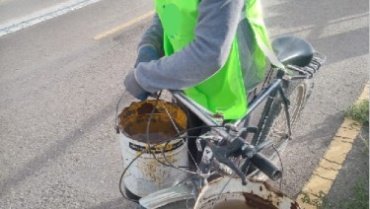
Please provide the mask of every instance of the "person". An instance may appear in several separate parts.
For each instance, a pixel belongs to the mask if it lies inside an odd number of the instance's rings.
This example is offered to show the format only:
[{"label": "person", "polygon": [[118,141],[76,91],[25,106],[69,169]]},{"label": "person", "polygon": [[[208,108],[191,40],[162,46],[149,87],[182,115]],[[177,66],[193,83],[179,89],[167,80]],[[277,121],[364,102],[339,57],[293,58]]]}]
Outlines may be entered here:
[{"label": "person", "polygon": [[[245,115],[248,109],[248,94],[264,79],[266,67],[271,60],[268,54],[271,47],[264,23],[261,9],[260,0],[155,0],[155,14],[151,25],[145,32],[138,46],[138,56],[133,70],[128,73],[124,80],[124,85],[129,93],[140,100],[144,100],[150,95],[163,89],[176,90],[183,90],[188,97],[205,108],[210,112],[231,121],[240,119]],[[188,144],[190,168],[195,169],[194,165],[200,162],[202,156],[197,147],[195,138],[189,136],[198,136],[205,130],[195,129],[186,133],[189,137]],[[203,122],[188,110],[184,108],[188,115],[189,127],[202,127]],[[125,188],[126,194],[129,198],[137,200],[138,197]]]},{"label": "person", "polygon": [[253,89],[264,77],[268,59],[266,59],[266,48],[270,48],[270,43],[263,20],[261,5],[259,0],[155,0],[155,12],[152,24],[145,32],[138,46],[138,57],[133,70],[129,72],[124,80],[124,84],[128,92],[138,99],[144,100],[151,94],[163,89],[178,90],[183,90],[187,96],[213,113],[222,115],[225,120],[236,120],[242,118],[247,113],[247,93]]}]

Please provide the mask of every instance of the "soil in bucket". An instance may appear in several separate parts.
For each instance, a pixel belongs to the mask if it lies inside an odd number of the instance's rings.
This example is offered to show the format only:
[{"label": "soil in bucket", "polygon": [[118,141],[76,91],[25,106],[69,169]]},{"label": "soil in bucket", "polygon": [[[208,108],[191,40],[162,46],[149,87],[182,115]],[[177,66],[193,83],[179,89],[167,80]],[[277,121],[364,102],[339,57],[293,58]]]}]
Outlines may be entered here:
[{"label": "soil in bucket", "polygon": [[218,204],[213,208],[216,209],[256,209],[252,207],[249,207],[249,206],[245,204],[245,202],[238,200],[232,200],[234,201],[229,201]]},{"label": "soil in bucket", "polygon": [[279,209],[267,201],[261,198],[261,199],[256,202],[255,200],[251,200],[251,199],[244,201],[240,200],[236,200],[226,201],[215,205],[214,208],[215,209]]},{"label": "soil in bucket", "polygon": [[[187,126],[187,118],[185,113],[178,105],[161,100],[147,100],[142,102],[133,102],[119,114],[119,128],[122,133],[133,139],[144,143],[155,144],[159,144],[178,135],[178,131],[183,132]],[[174,123],[177,128],[174,127]]]}]

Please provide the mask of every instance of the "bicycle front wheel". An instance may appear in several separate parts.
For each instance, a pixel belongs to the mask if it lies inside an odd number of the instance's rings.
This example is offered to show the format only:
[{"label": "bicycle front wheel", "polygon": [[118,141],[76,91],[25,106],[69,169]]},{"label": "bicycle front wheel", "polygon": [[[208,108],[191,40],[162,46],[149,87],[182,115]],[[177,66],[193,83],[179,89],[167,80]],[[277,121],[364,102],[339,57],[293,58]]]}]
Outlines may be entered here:
[{"label": "bicycle front wheel", "polygon": [[[272,141],[273,146],[264,149],[262,153],[269,157],[273,160],[276,159],[277,151],[280,153],[284,151],[290,139],[289,134],[289,128],[288,121],[284,107],[283,99],[281,95],[277,95],[276,99],[272,102],[271,110],[268,116],[265,126],[261,131],[261,142],[268,140]],[[290,118],[290,128],[293,133],[299,119],[303,109],[309,97],[313,87],[313,79],[305,79],[303,80],[293,80],[288,82],[283,85],[284,94],[288,99],[290,103],[288,110]]]}]

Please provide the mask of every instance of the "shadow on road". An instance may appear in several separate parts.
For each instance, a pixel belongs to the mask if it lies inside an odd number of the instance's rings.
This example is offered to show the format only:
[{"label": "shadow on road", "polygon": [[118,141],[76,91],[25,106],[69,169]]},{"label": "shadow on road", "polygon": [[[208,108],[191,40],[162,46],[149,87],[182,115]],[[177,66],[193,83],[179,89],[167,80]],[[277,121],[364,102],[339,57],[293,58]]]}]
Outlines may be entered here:
[{"label": "shadow on road", "polygon": [[[324,138],[325,139],[330,139],[325,143],[327,143],[325,147],[327,147],[330,142],[331,137],[336,133],[337,129],[341,124],[343,122],[344,116],[344,112],[339,112],[336,114],[327,116],[320,124],[316,124],[315,127],[308,132],[303,135],[299,135],[295,137],[298,143],[308,143],[313,144],[314,142],[313,141],[317,140],[320,142],[322,142]],[[300,122],[303,124],[299,124],[303,126],[304,122],[302,121]]]}]

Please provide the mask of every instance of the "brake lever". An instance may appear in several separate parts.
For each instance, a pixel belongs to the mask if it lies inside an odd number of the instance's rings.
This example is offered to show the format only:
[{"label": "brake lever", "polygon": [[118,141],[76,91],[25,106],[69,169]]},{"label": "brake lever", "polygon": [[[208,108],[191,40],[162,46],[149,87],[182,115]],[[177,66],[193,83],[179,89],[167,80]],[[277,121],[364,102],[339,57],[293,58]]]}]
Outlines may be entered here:
[{"label": "brake lever", "polygon": [[254,147],[255,146],[246,146],[246,145],[242,147],[242,154],[243,158],[247,158],[247,160],[243,163],[241,167],[241,171],[245,174],[251,163],[250,159],[256,154],[266,147],[269,146],[271,146],[272,143],[271,140],[266,140],[266,141]]},{"label": "brake lever", "polygon": [[229,145],[231,146],[223,147],[219,147],[211,143],[208,143],[208,147],[212,150],[213,154],[213,157],[217,159],[217,161],[224,164],[230,168],[232,170],[241,178],[243,186],[244,185],[246,185],[246,178],[243,172],[230,160],[229,159],[230,156],[237,155],[240,149],[244,144],[241,140],[236,139]]}]

